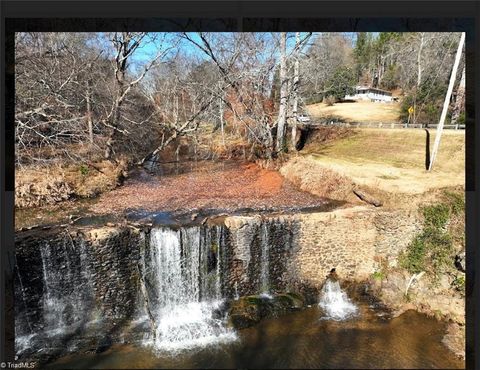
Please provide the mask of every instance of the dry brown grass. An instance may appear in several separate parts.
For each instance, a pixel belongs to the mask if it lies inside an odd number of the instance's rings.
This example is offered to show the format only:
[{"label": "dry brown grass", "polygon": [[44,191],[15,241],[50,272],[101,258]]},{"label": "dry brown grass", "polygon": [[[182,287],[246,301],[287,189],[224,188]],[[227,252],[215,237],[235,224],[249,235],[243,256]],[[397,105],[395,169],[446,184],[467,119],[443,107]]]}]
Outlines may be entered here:
[{"label": "dry brown grass", "polygon": [[319,166],[314,160],[297,157],[289,161],[280,169],[280,173],[287,179],[302,190],[319,196],[337,200],[342,200],[355,203],[359,202],[352,192],[354,184],[348,177],[340,174],[325,167]]},{"label": "dry brown grass", "polygon": [[[353,135],[325,144],[315,142],[310,144],[302,151],[303,155],[309,155],[320,164],[351,178],[357,183],[393,192],[416,193],[422,193],[430,189],[462,185],[465,180],[465,131],[444,130],[437,158],[431,173],[426,170],[426,130],[404,129],[356,129]],[[436,133],[435,129],[430,131],[430,148],[432,148]]]},{"label": "dry brown grass", "polygon": [[[308,186],[302,185],[304,190],[323,192],[318,188],[330,186],[328,182],[324,183],[326,173],[334,173],[360,186],[372,196],[382,201],[386,207],[408,207],[415,208],[420,203],[438,198],[445,188],[462,188],[465,181],[465,167],[464,163],[465,147],[465,132],[444,130],[438,155],[432,172],[428,172],[425,165],[426,135],[424,130],[357,129],[353,133],[335,140],[313,140],[308,142],[305,148],[282,169],[282,174],[288,178],[296,179],[297,184],[312,181]],[[430,130],[430,147],[432,147],[436,132]]]},{"label": "dry brown grass", "polygon": [[83,164],[57,165],[45,166],[41,168],[29,167],[16,170],[15,178],[15,204],[17,208],[23,208],[36,207],[54,203],[66,200],[72,197],[92,197],[101,193],[115,188],[118,184],[126,169],[126,163],[120,160],[118,165],[108,161],[101,161],[91,165]]},{"label": "dry brown grass", "polygon": [[400,119],[400,105],[398,102],[386,103],[377,103],[366,101],[361,101],[357,102],[344,102],[336,103],[331,106],[325,103],[319,103],[307,106],[307,110],[310,115],[315,118],[320,118],[337,117],[346,122],[363,122],[376,123],[374,122],[391,123],[398,122]]}]

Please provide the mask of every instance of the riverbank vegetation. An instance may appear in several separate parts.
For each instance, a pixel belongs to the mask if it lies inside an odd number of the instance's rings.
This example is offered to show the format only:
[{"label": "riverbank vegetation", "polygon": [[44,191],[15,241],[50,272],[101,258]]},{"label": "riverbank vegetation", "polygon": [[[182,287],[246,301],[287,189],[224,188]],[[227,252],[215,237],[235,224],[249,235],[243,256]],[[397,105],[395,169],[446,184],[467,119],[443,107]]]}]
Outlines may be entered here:
[{"label": "riverbank vegetation", "polygon": [[425,271],[434,281],[438,281],[443,274],[450,275],[453,287],[463,295],[465,294],[465,224],[464,220],[465,214],[465,207],[464,194],[457,192],[445,191],[440,202],[435,204],[424,206],[422,210],[424,221],[423,231],[416,236],[403,253],[399,257],[400,266],[415,275]]}]

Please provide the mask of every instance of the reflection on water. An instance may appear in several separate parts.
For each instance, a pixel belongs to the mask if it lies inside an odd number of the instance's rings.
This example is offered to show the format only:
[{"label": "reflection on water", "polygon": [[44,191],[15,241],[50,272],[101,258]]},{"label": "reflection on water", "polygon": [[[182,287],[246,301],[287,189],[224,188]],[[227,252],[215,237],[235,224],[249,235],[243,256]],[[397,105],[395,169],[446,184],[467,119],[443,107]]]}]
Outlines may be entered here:
[{"label": "reflection on water", "polygon": [[219,161],[207,160],[185,160],[187,161],[155,162],[151,161],[144,164],[144,168],[151,173],[163,177],[173,175],[178,175],[191,172],[201,172],[208,171],[206,172],[222,171],[235,168],[242,164],[247,164],[250,162],[235,160],[223,160]]},{"label": "reflection on water", "polygon": [[445,332],[445,325],[433,319],[413,311],[409,311],[394,319],[386,319],[384,313],[376,311],[365,304],[359,304],[359,315],[346,321],[321,320],[324,315],[320,307],[313,307],[277,318],[266,319],[256,326],[238,331],[239,340],[235,342],[210,346],[195,352],[190,351],[182,355],[158,357],[146,349],[132,345],[118,345],[101,354],[86,354],[65,357],[52,364],[51,368],[246,368],[419,368],[464,368],[464,362],[455,358],[453,354],[445,348],[441,342],[442,337]]}]

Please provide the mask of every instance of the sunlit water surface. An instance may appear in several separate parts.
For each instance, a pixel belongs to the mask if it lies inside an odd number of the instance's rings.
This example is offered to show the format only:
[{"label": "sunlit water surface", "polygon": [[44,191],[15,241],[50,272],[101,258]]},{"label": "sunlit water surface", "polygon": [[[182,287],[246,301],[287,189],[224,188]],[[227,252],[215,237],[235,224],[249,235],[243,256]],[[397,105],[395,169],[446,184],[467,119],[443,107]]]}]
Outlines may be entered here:
[{"label": "sunlit water surface", "polygon": [[62,358],[50,365],[50,368],[263,368],[431,368],[464,368],[465,363],[454,356],[441,342],[445,329],[445,324],[410,310],[396,318],[388,319],[386,314],[365,304],[360,304],[355,316],[342,321],[327,318],[328,314],[319,306],[315,306],[276,318],[266,319],[254,327],[238,331],[238,340],[226,343],[216,343],[200,349],[190,349],[172,356],[152,352],[146,347],[131,345],[116,345],[101,354],[77,354]]}]

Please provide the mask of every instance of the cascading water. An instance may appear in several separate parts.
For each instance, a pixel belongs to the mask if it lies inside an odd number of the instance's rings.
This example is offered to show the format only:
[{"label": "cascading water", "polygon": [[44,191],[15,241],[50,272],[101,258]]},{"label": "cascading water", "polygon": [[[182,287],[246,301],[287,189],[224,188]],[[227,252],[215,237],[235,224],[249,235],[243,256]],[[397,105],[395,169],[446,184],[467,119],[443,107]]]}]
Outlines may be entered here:
[{"label": "cascading water", "polygon": [[92,287],[90,283],[88,265],[86,258],[85,247],[83,243],[80,246],[78,254],[72,252],[76,249],[65,241],[62,248],[54,251],[48,243],[41,248],[41,255],[43,268],[44,288],[43,302],[44,322],[45,327],[50,334],[59,334],[73,329],[77,326],[85,322],[85,312],[89,312],[90,304],[93,298],[91,297]]},{"label": "cascading water", "polygon": [[359,309],[351,302],[346,293],[342,290],[338,281],[330,279],[327,279],[322,289],[319,305],[324,310],[326,315],[323,319],[344,320],[356,315]]},{"label": "cascading water", "polygon": [[272,298],[270,293],[269,278],[269,242],[268,223],[262,223],[261,230],[261,259],[260,282],[260,296],[267,298]]},{"label": "cascading water", "polygon": [[225,327],[223,320],[218,313],[222,303],[221,296],[221,278],[220,239],[221,228],[216,228],[216,238],[214,243],[209,232],[202,236],[202,230],[198,226],[177,231],[165,228],[152,229],[151,234],[149,255],[144,254],[142,264],[144,269],[145,281],[150,289],[143,289],[149,293],[149,309],[152,315],[153,337],[147,342],[158,350],[171,352],[196,347],[202,347],[208,344],[236,340],[235,332]]},{"label": "cascading water", "polygon": [[[39,297],[35,299],[31,296],[27,297],[25,291],[25,279],[21,276],[18,264],[16,266],[16,273],[20,287],[24,311],[20,311],[20,316],[25,320],[15,320],[15,350],[17,355],[22,353],[26,350],[36,346],[36,343],[48,343],[52,348],[59,345],[63,337],[72,335],[80,328],[88,324],[88,320],[95,314],[93,308],[94,304],[93,287],[90,278],[91,274],[88,265],[86,249],[83,243],[75,247],[70,239],[66,237],[63,243],[53,244],[45,243],[40,245],[39,252],[42,268],[41,283],[37,285],[41,290]],[[35,320],[32,324],[27,313],[28,307],[33,304],[38,304],[38,312],[32,314]],[[31,289],[28,294],[33,294]]]}]

